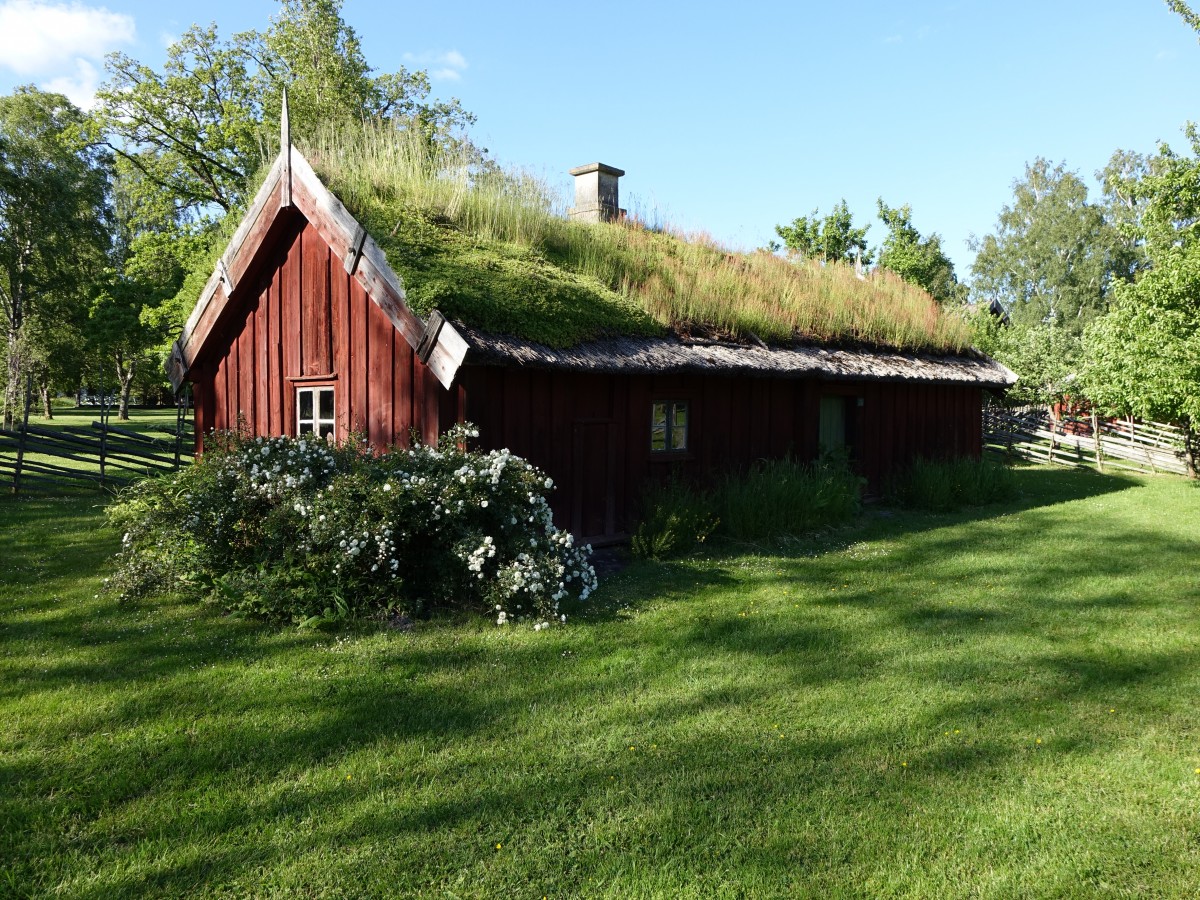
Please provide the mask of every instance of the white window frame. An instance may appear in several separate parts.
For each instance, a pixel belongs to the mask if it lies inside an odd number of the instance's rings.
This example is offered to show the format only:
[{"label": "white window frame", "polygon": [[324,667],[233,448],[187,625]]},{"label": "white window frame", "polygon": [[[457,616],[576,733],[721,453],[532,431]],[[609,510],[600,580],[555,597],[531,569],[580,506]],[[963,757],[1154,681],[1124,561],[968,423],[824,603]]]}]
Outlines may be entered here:
[{"label": "white window frame", "polygon": [[[335,386],[330,384],[300,386],[296,387],[296,436],[311,434],[321,435],[331,442],[336,441],[336,397]],[[321,416],[321,404],[322,394],[327,392],[330,396],[331,414],[327,416]],[[306,394],[311,396],[311,417],[303,417],[302,412],[302,397]],[[307,424],[308,430],[304,430]]]}]

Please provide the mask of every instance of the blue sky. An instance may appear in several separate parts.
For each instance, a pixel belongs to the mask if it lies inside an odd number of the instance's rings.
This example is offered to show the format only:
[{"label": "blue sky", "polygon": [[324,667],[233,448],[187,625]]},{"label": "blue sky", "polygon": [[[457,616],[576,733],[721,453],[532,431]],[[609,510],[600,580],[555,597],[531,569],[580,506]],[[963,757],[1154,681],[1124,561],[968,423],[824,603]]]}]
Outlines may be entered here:
[{"label": "blue sky", "polygon": [[[503,162],[529,169],[569,192],[568,168],[595,160],[622,167],[622,205],[651,218],[746,249],[766,244],[777,224],[846,198],[857,222],[870,221],[873,245],[885,236],[875,216],[875,198],[912,206],[918,229],[939,232],[963,277],[972,258],[966,238],[988,233],[1026,163],[1041,155],[1091,178],[1116,148],[1150,151],[1161,138],[1184,150],[1181,126],[1200,117],[1200,46],[1195,35],[1158,0],[1011,0],[1007,2],[703,3],[610,2],[605,4],[392,3],[346,0],[342,15],[360,34],[368,60],[381,72],[404,66],[430,70],[436,96],[457,98],[479,117],[474,136]],[[277,5],[269,0],[217,0],[197,6],[141,0],[66,3],[0,0],[0,92],[27,81],[66,91],[83,103],[103,74],[103,53],[117,48],[154,67],[161,65],[167,42],[194,21],[215,21],[224,33],[266,26]]]}]

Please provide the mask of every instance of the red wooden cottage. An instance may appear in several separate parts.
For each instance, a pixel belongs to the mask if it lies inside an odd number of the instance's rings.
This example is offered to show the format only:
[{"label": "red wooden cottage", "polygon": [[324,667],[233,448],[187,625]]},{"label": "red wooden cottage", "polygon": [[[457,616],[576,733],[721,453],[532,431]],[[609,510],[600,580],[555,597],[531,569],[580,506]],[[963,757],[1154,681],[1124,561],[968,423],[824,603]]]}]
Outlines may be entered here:
[{"label": "red wooden cottage", "polygon": [[[168,371],[177,389],[187,380],[194,393],[198,453],[207,430],[240,427],[256,435],[313,433],[339,440],[361,433],[376,447],[408,443],[411,433],[429,443],[456,421],[476,423],[485,447],[507,447],[545,470],[559,485],[552,500],[557,522],[585,540],[612,540],[628,533],[642,486],[674,467],[702,477],[787,453],[814,459],[822,450],[846,448],[862,474],[874,483],[915,457],[979,456],[983,391],[1006,388],[1016,379],[1008,369],[976,353],[924,354],[814,346],[781,347],[679,336],[608,336],[562,349],[478,328],[469,321],[449,321],[435,310],[424,320],[411,310],[404,286],[374,239],[326,187],[298,150],[289,145],[280,155],[204,289],[172,353]],[[573,171],[582,186],[574,213],[607,218],[615,210],[617,170],[596,164]]]}]

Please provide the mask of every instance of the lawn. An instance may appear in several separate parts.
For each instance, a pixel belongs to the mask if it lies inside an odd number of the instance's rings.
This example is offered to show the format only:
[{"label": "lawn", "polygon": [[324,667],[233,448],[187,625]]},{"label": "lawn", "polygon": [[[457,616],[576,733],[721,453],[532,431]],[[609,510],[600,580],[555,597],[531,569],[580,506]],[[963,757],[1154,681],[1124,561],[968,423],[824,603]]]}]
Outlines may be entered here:
[{"label": "lawn", "polygon": [[[60,454],[67,448],[61,444],[55,454],[44,453],[36,444],[25,453],[24,460],[35,465],[33,472],[27,469],[22,479],[22,492],[92,491],[96,489],[94,482],[65,478],[57,473],[48,477],[46,473],[35,470],[38,463],[100,475],[98,455],[100,431],[90,427],[101,418],[99,407],[60,405],[56,402],[52,419],[42,418],[39,407],[31,411],[28,422],[31,427],[56,431],[67,429],[83,429],[92,448],[81,451],[73,446],[70,450],[77,455],[74,459]],[[132,408],[128,421],[120,421],[113,411],[108,423],[111,427],[160,440],[163,452],[173,453],[173,435],[177,426],[177,413],[173,407],[162,408]],[[112,487],[111,477],[124,478],[139,477],[154,469],[138,464],[137,458],[121,457],[114,459],[109,456],[105,487]],[[13,438],[0,443],[0,490],[11,489],[13,468],[17,454],[17,441]],[[191,437],[186,437],[181,448],[184,459],[190,458],[192,447]],[[118,434],[114,442],[121,443],[123,438]],[[114,445],[111,441],[108,448],[111,454]]]},{"label": "lawn", "polygon": [[872,508],[856,525],[783,550],[720,546],[695,561],[634,564],[611,578],[567,627],[538,633],[461,619],[420,622],[409,632],[366,628],[329,634],[270,628],[168,598],[124,608],[105,595],[101,578],[120,537],[104,530],[98,498],[0,500],[0,895],[107,898],[128,896],[751,897],[1195,897],[1200,885],[1200,492],[1181,479],[1104,477],[1089,471],[1033,468],[1020,472],[1021,500],[971,513],[936,516]]}]

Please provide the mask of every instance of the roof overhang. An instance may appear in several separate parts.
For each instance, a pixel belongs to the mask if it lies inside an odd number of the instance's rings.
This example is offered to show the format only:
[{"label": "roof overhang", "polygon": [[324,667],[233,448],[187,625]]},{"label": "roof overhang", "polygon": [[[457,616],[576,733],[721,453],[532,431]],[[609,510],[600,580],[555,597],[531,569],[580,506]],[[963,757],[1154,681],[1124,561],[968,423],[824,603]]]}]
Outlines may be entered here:
[{"label": "roof overhang", "polygon": [[459,323],[459,328],[469,347],[466,364],[496,365],[578,372],[644,374],[702,373],[787,378],[809,378],[832,381],[873,381],[968,385],[993,390],[1004,390],[1016,383],[1016,375],[1000,363],[976,351],[953,354],[913,353],[875,349],[839,349],[813,346],[771,347],[706,340],[686,340],[676,337],[654,338],[612,338],[593,341],[562,350],[519,339],[482,332]]},{"label": "roof overhang", "polygon": [[187,379],[233,310],[242,304],[244,278],[260,262],[264,244],[282,218],[299,214],[310,223],[335,254],[341,255],[346,272],[356,278],[366,293],[386,315],[443,386],[449,388],[467,352],[467,344],[453,325],[435,312],[427,324],[408,307],[402,281],[387,263],[383,251],[336,197],[323,184],[301,152],[290,145],[280,152],[253,202],[215,266],[181,334],[172,347],[166,371],[176,392]]}]

